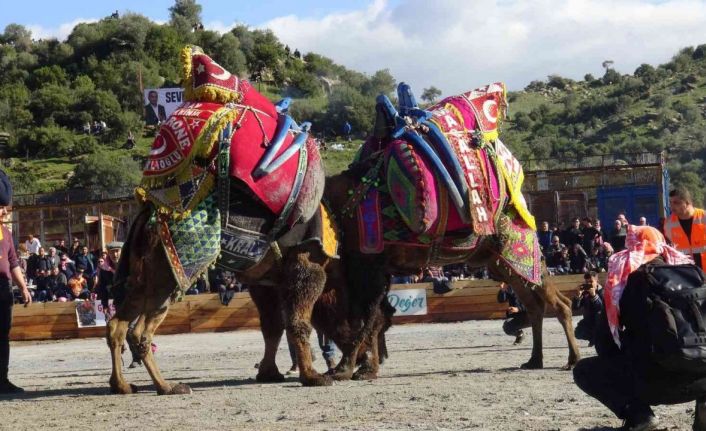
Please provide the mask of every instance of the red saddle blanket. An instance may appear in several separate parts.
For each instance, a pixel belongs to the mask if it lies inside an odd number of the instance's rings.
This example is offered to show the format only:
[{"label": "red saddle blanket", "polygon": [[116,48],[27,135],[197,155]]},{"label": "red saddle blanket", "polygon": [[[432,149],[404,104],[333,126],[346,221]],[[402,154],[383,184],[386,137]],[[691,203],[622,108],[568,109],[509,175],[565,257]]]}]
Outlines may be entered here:
[{"label": "red saddle blanket", "polygon": [[[276,215],[280,215],[290,197],[297,174],[304,175],[303,183],[296,200],[295,210],[290,217],[290,225],[300,216],[307,216],[315,210],[323,189],[323,169],[318,150],[313,140],[308,140],[301,150],[305,156],[301,161],[298,152],[270,173],[256,178],[254,174],[256,166],[263,156],[277,129],[278,115],[273,104],[244,81],[240,81],[239,88],[243,95],[239,104],[227,104],[207,102],[187,102],[181,105],[160,128],[159,132],[153,143],[143,174],[142,189],[146,197],[171,212],[183,213],[192,209],[212,190],[216,173],[214,162],[218,152],[217,142],[220,132],[228,121],[234,125],[230,150],[230,176],[240,181]],[[279,156],[290,147],[294,139],[293,133],[287,133],[283,144],[275,156]]]}]

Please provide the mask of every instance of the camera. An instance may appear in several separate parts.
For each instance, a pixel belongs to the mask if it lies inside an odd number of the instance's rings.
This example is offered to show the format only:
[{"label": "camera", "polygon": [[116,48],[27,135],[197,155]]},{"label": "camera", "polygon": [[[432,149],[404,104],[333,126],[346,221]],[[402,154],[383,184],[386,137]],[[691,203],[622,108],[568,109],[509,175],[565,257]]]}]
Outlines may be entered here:
[{"label": "camera", "polygon": [[581,285],[581,290],[583,291],[587,291],[591,289],[592,285],[591,283],[585,283]]}]

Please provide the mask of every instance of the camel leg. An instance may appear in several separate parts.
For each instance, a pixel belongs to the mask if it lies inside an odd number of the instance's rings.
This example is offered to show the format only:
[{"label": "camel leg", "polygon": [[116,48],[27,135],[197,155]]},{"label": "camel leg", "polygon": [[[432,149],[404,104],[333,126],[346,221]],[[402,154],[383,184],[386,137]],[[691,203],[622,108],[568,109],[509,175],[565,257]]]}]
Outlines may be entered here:
[{"label": "camel leg", "polygon": [[370,380],[377,379],[379,370],[379,352],[378,337],[383,335],[381,334],[382,325],[378,323],[375,326],[369,340],[366,344],[370,346],[370,355],[366,355],[366,360],[352,376],[352,380]]},{"label": "camel leg", "polygon": [[111,352],[112,368],[112,372],[109,381],[111,393],[118,394],[129,394],[137,392],[137,387],[126,382],[122,369],[122,349],[125,339],[128,327],[129,321],[120,319],[116,315],[108,323],[106,328],[107,338],[107,343]]},{"label": "camel leg", "polygon": [[493,275],[493,278],[506,283],[510,286],[516,294],[519,300],[525,307],[532,330],[533,344],[531,356],[528,362],[521,365],[522,369],[539,369],[543,368],[543,336],[542,331],[543,321],[546,305],[544,298],[536,293],[532,288],[532,285],[528,283],[513,271],[501,261],[492,261],[488,263],[489,272]]},{"label": "camel leg", "polygon": [[157,394],[162,395],[191,394],[191,388],[185,384],[170,385],[162,376],[151,349],[151,345],[154,333],[166,316],[169,308],[168,304],[156,310],[145,315],[144,329],[138,345],[138,351],[141,358],[157,389]]},{"label": "camel leg", "polygon": [[282,306],[279,294],[276,289],[270,287],[254,286],[250,286],[249,290],[250,295],[258,310],[260,317],[260,322],[261,330],[265,343],[265,350],[264,355],[259,364],[256,380],[262,383],[276,383],[285,381],[284,376],[280,373],[276,364],[276,355],[281,339],[285,327],[282,315]]},{"label": "camel leg", "polygon": [[311,319],[314,304],[323,291],[326,280],[326,275],[323,266],[309,260],[309,252],[298,252],[291,255],[285,264],[284,274],[285,310],[286,330],[295,347],[300,374],[300,380],[304,386],[328,386],[332,384],[330,376],[318,374],[312,365],[311,347],[309,341],[312,328]]},{"label": "camel leg", "polygon": [[546,304],[553,309],[558,319],[564,330],[569,348],[569,354],[567,364],[562,367],[563,370],[571,370],[576,364],[580,358],[580,354],[574,331],[572,320],[572,316],[571,301],[556,288],[552,279],[545,271],[543,279],[544,281],[543,285],[535,287],[536,294],[543,299]]},{"label": "camel leg", "polygon": [[348,355],[344,355],[336,368],[333,376],[334,380],[346,380],[352,378],[360,350],[371,337],[380,314],[380,304],[389,287],[389,278],[384,268],[384,260],[381,256],[352,254],[347,256],[348,268],[346,275],[348,280],[347,287],[356,293],[350,297],[356,298],[357,302],[351,304],[351,314],[350,318],[351,322],[359,321],[360,329],[352,344]]}]

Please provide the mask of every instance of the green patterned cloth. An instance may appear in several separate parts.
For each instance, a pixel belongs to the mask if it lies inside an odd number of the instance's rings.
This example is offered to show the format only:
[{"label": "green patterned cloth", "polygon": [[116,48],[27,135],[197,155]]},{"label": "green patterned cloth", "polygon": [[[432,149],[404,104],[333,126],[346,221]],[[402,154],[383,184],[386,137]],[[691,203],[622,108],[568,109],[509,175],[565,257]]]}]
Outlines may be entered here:
[{"label": "green patterned cloth", "polygon": [[215,194],[213,192],[194,208],[189,215],[179,220],[169,220],[166,224],[168,228],[168,235],[161,234],[162,243],[169,258],[175,276],[181,289],[186,290],[195,282],[199,275],[205,271],[218,257],[220,253],[221,230],[220,215]]},{"label": "green patterned cloth", "polygon": [[536,285],[541,284],[541,252],[535,231],[529,227],[523,218],[513,206],[508,206],[506,210],[500,217],[497,225],[498,233],[501,243],[500,258],[515,272],[528,282]]}]

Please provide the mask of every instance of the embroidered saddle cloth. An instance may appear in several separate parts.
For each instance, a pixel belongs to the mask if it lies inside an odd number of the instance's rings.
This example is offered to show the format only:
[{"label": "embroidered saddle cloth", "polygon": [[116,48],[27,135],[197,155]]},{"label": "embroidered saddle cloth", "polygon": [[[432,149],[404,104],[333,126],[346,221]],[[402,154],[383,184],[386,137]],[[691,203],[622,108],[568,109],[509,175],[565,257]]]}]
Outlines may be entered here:
[{"label": "embroidered saddle cloth", "polygon": [[150,200],[165,214],[181,218],[198,205],[215,188],[217,145],[228,125],[231,129],[229,174],[241,182],[275,215],[280,217],[287,210],[287,223],[290,227],[299,219],[308,220],[316,210],[323,192],[324,174],[318,149],[307,133],[247,83],[230,74],[196,47],[186,47],[182,53],[186,101],[161,126],[152,146],[137,195],[143,200]]}]

